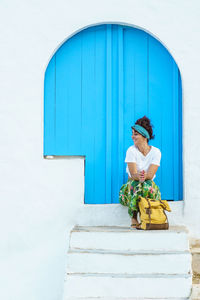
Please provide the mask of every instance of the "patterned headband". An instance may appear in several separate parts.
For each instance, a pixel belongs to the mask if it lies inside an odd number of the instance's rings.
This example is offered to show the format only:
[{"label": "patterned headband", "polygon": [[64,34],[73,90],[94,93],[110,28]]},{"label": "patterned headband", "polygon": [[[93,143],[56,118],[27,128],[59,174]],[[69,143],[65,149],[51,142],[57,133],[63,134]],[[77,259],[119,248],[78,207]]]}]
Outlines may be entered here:
[{"label": "patterned headband", "polygon": [[150,137],[148,131],[143,127],[137,124],[136,124],[130,128],[134,129],[143,136],[148,139],[150,139]]}]

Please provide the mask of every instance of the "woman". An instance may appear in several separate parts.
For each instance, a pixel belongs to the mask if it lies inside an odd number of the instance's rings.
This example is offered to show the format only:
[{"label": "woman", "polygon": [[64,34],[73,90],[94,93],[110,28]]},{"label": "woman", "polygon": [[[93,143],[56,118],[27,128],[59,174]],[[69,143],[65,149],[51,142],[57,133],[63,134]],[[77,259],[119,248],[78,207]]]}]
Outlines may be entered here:
[{"label": "woman", "polygon": [[134,126],[132,126],[132,137],[134,145],[128,148],[126,155],[125,161],[127,164],[126,170],[128,174],[128,182],[121,187],[119,195],[119,200],[121,204],[128,207],[128,212],[132,219],[131,226],[132,228],[136,228],[139,223],[137,219],[138,205],[137,201],[140,196],[161,200],[161,196],[159,188],[153,180],[156,176],[156,173],[160,164],[161,157],[161,153],[159,149],[153,146],[148,145],[149,140],[154,139],[152,127],[150,120],[145,116],[142,118],[137,120]]}]

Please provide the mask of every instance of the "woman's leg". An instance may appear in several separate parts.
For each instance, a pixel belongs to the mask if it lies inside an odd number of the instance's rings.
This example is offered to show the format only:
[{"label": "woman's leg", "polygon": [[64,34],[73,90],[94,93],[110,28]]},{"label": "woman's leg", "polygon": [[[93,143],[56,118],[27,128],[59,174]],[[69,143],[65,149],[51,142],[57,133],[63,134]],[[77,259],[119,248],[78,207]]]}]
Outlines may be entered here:
[{"label": "woman's leg", "polygon": [[135,228],[139,223],[137,219],[137,216],[138,212],[137,211],[133,211],[133,214],[131,220],[131,227],[134,227]]},{"label": "woman's leg", "polygon": [[143,187],[143,195],[145,198],[149,198],[157,200],[161,200],[161,195],[159,187],[155,184],[155,182],[151,180],[148,180],[144,182]]},{"label": "woman's leg", "polygon": [[142,194],[141,193],[141,184],[137,181],[128,180],[128,182],[121,187],[119,195],[119,202],[123,205],[128,207],[128,214],[130,215],[131,219],[131,227],[136,227],[137,224],[139,224],[137,220],[138,205],[137,204],[138,195]]}]

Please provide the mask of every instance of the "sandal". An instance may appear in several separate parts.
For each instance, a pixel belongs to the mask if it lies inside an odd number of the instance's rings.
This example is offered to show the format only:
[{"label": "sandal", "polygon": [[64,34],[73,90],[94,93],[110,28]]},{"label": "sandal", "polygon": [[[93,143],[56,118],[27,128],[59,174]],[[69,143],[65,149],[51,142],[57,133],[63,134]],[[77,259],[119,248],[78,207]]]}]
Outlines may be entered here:
[{"label": "sandal", "polygon": [[141,224],[138,224],[135,228],[138,230],[144,230],[141,228]]},{"label": "sandal", "polygon": [[131,224],[131,228],[138,228],[136,227],[140,224],[136,223],[132,223],[134,224]]}]

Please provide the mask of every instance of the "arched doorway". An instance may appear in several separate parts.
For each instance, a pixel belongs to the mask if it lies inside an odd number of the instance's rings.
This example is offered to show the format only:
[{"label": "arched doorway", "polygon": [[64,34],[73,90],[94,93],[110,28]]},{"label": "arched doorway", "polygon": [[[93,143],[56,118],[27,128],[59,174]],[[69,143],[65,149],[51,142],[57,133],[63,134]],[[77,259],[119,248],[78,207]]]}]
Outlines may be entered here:
[{"label": "arched doorway", "polygon": [[182,200],[182,101],[180,72],[172,56],[160,42],[144,31],[127,26],[109,24],[90,27],[74,35],[61,46],[52,58],[47,68],[45,76],[44,135],[44,155],[84,155],[86,160],[85,169],[85,204],[118,203],[118,194],[120,186],[127,180],[124,161],[127,148],[132,144],[131,135],[131,127],[138,118],[146,115],[151,119],[154,126],[155,140],[151,143],[162,151],[161,166],[157,172],[156,183],[160,186],[163,199],[172,200]]}]

